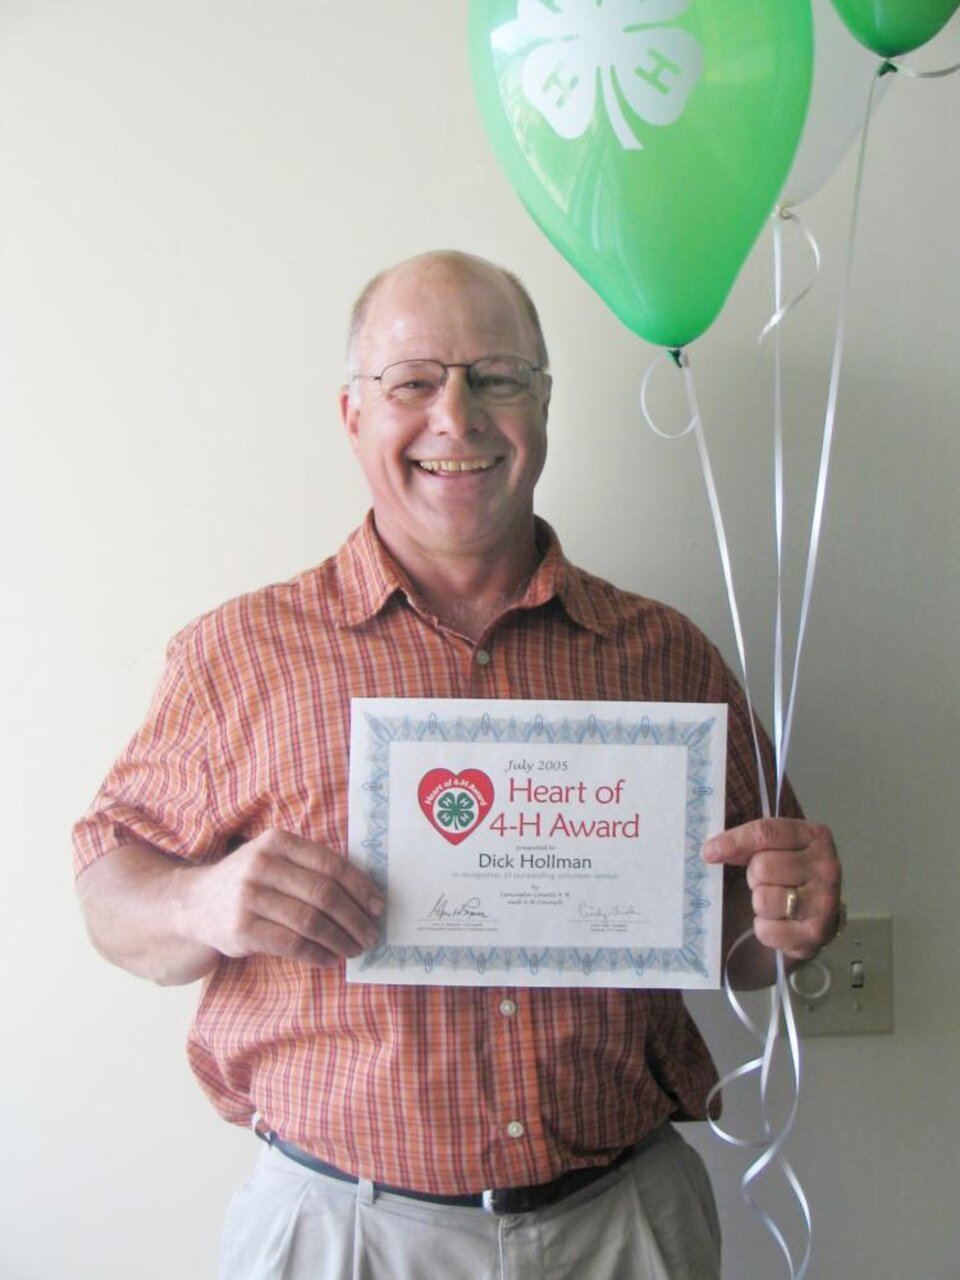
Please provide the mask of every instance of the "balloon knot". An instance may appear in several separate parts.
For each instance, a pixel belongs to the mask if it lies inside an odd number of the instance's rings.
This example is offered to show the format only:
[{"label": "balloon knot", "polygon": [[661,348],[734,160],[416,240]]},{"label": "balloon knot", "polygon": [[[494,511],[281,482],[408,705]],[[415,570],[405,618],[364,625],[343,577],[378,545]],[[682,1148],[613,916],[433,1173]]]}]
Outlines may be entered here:
[{"label": "balloon knot", "polygon": [[677,368],[682,369],[684,364],[683,348],[670,348],[669,353]]},{"label": "balloon knot", "polygon": [[894,74],[898,73],[899,69],[897,65],[889,60],[885,60],[879,69],[878,73],[878,78],[890,74]]}]

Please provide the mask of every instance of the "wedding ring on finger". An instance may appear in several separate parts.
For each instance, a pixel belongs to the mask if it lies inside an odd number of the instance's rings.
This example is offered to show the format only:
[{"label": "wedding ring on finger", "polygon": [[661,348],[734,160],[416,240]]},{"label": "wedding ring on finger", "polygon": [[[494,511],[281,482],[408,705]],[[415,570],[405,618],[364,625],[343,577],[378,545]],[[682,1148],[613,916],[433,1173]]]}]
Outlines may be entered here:
[{"label": "wedding ring on finger", "polygon": [[796,920],[799,901],[799,889],[795,886],[790,886],[787,890],[785,909],[783,918],[788,921]]}]

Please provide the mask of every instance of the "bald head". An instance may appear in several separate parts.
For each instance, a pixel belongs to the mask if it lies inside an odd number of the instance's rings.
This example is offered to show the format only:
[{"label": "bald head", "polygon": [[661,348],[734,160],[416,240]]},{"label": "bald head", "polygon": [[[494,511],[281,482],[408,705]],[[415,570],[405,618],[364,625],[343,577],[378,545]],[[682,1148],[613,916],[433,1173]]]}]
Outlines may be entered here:
[{"label": "bald head", "polygon": [[357,372],[361,339],[376,296],[385,284],[400,276],[415,275],[429,283],[430,279],[490,279],[506,285],[515,298],[523,317],[530,327],[534,343],[537,364],[544,368],[548,366],[548,355],[537,309],[524,285],[514,274],[478,256],[452,250],[430,252],[410,258],[384,270],[371,279],[358,297],[351,312],[347,351],[347,381]]}]

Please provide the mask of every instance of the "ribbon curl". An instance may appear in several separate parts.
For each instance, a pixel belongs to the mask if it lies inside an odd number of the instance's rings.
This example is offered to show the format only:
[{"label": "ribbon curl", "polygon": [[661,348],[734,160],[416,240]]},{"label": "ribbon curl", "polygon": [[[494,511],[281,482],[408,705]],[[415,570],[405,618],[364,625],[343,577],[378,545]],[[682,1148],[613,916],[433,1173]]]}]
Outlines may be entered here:
[{"label": "ribbon curl", "polygon": [[[916,79],[936,79],[960,72],[960,63],[925,73],[884,59],[871,82],[859,152],[846,251],[843,263],[828,395],[807,551],[803,591],[790,685],[784,710],[783,618],[783,547],[784,463],[780,329],[787,315],[809,294],[820,270],[820,253],[816,242],[790,207],[777,208],[774,220],[774,312],[759,335],[761,343],[773,332],[776,338],[774,407],[774,482],[777,597],[774,644],[774,743],[776,783],[773,811],[778,814],[793,726],[801,663],[821,541],[849,309],[849,296],[861,202],[866,153],[876,85],[883,76],[894,73]],[[785,1257],[792,1280],[805,1280],[812,1252],[813,1228],[809,1203],[799,1179],[783,1152],[797,1117],[801,1077],[801,1052],[783,955],[778,952],[767,1027],[761,1029],[746,1012],[729,982],[729,960],[754,933],[750,928],[731,947],[723,982],[727,999],[741,1023],[763,1047],[761,1054],[731,1071],[713,1088],[708,1099],[708,1112],[721,1092],[739,1079],[758,1073],[762,1138],[739,1138],[710,1119],[711,1130],[724,1142],[740,1149],[761,1152],[741,1178],[742,1195],[748,1207],[757,1214]],[[734,584],[730,552],[688,356],[681,348],[661,353],[646,370],[640,389],[641,410],[652,431],[668,440],[694,434],[720,554],[756,754],[763,816],[770,816],[771,808],[747,670],[747,655]],[[805,1224],[806,1244],[796,1261],[781,1229],[755,1198],[750,1188],[765,1171],[778,1168],[794,1194]],[[647,403],[649,383],[655,367],[668,355],[683,374],[690,413],[689,422],[678,432],[666,432],[654,422]],[[783,302],[782,226],[792,224],[805,238],[815,263],[812,281],[787,303]],[[793,1096],[785,1122],[777,1129],[770,1115],[770,1079],[781,1027],[785,1028],[793,1080]]]},{"label": "ribbon curl", "polygon": [[[743,1196],[749,1208],[756,1213],[783,1253],[789,1267],[791,1280],[804,1280],[812,1248],[812,1221],[805,1192],[783,1151],[794,1125],[798,1107],[801,1068],[799,1044],[782,954],[776,954],[776,981],[771,990],[771,1010],[766,1031],[759,1029],[741,1005],[729,981],[729,961],[742,944],[754,935],[751,928],[736,941],[727,957],[724,985],[728,1000],[741,1022],[765,1047],[761,1056],[741,1065],[718,1082],[708,1097],[708,1114],[716,1097],[738,1079],[759,1072],[763,1138],[756,1140],[740,1138],[719,1126],[711,1117],[709,1122],[715,1134],[732,1146],[761,1152],[740,1180]],[[692,432],[696,440],[723,570],[755,752],[763,816],[772,814],[760,744],[759,727],[749,686],[747,655],[728,542],[689,359],[684,351],[673,357],[683,372],[691,418],[679,433],[665,433],[654,421],[646,401],[652,371],[667,353],[663,353],[651,364],[642,380],[640,398],[642,411],[651,430],[665,438],[678,439]],[[779,1169],[794,1193],[805,1224],[806,1244],[798,1267],[778,1223],[760,1207],[750,1187],[770,1165]],[[769,1086],[781,1020],[787,1025],[794,1085],[793,1099],[786,1122],[777,1132],[770,1117]]]}]

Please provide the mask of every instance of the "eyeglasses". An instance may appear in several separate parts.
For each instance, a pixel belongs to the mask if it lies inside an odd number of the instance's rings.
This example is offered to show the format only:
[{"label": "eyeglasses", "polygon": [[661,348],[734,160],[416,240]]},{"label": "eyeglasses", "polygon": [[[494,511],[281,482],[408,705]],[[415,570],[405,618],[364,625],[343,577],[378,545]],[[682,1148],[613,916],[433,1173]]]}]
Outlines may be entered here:
[{"label": "eyeglasses", "polygon": [[508,404],[519,401],[532,393],[535,376],[545,370],[519,357],[488,356],[470,363],[445,363],[430,359],[407,360],[388,365],[379,375],[353,375],[355,379],[378,382],[383,396],[392,404],[420,408],[429,406],[437,399],[448,381],[448,370],[456,368],[464,369],[468,386],[473,394],[485,402],[500,404]]}]

